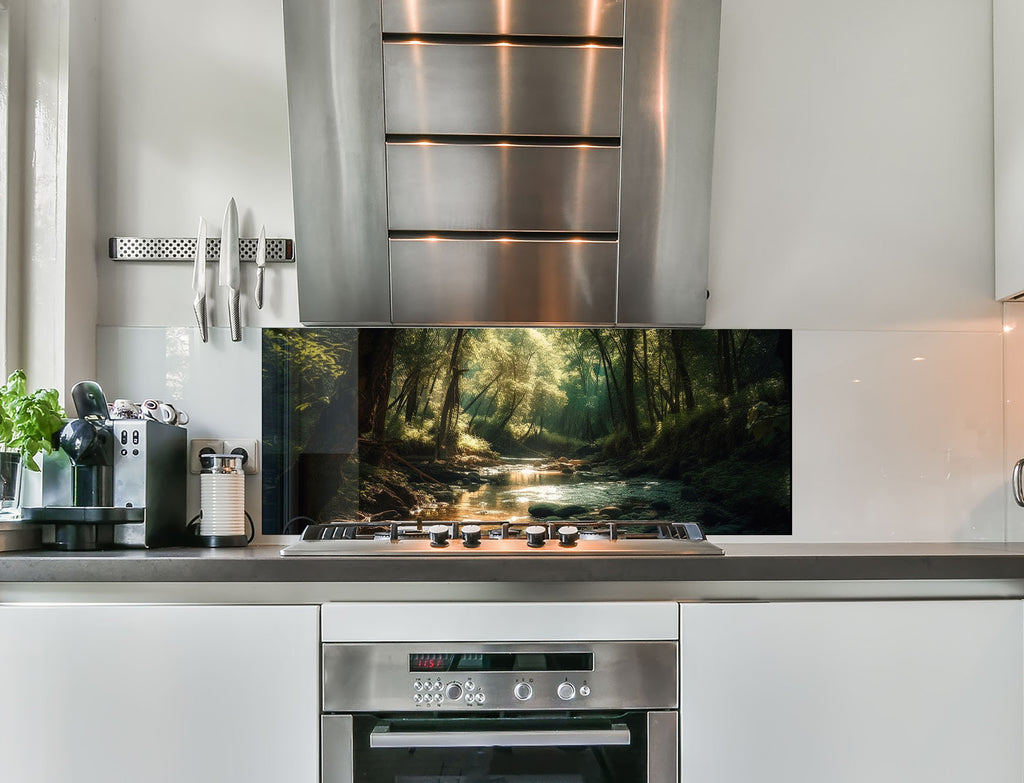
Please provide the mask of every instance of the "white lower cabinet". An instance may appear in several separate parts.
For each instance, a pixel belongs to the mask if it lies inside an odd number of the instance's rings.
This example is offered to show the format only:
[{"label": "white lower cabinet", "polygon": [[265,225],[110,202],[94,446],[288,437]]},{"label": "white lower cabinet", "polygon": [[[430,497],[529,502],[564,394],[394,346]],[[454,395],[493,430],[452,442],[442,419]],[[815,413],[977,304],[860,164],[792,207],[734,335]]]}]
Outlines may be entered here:
[{"label": "white lower cabinet", "polygon": [[315,783],[318,779],[319,731],[318,688],[319,619],[317,606],[184,606],[66,605],[58,606],[0,606],[0,779],[12,783],[228,783]]},{"label": "white lower cabinet", "polygon": [[925,783],[1021,783],[1024,746],[1024,616],[1021,601],[954,601],[706,604],[681,606],[681,766],[683,783]]}]

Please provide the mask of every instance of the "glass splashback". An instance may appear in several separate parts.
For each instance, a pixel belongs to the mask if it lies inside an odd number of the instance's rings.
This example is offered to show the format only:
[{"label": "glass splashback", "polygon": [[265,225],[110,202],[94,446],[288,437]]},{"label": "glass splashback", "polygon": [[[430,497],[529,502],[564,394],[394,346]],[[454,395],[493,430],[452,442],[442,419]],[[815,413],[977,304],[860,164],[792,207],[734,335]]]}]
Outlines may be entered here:
[{"label": "glass splashback", "polygon": [[309,521],[384,519],[501,521],[531,518],[699,521],[707,534],[791,534],[791,332],[787,330],[684,330],[519,328],[503,329],[427,328],[333,329],[268,329],[263,331],[263,534],[299,533]]}]

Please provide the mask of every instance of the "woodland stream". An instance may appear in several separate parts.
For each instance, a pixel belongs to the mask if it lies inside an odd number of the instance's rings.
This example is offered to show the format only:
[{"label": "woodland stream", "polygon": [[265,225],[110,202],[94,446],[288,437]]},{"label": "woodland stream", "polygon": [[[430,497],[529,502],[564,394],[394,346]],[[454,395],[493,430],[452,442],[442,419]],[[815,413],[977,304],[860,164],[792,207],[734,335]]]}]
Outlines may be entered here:
[{"label": "woodland stream", "polygon": [[644,516],[665,518],[666,514],[656,514],[652,508],[667,509],[679,500],[681,482],[650,477],[623,478],[606,472],[582,470],[569,473],[549,469],[541,470],[544,460],[504,458],[500,465],[482,470],[481,475],[485,482],[477,486],[451,486],[453,502],[423,508],[416,518],[443,520],[468,519],[513,521],[530,517],[529,507],[543,503],[559,509],[574,505],[585,510],[571,514],[578,517],[597,517],[599,510],[611,507],[622,510],[644,508]]}]

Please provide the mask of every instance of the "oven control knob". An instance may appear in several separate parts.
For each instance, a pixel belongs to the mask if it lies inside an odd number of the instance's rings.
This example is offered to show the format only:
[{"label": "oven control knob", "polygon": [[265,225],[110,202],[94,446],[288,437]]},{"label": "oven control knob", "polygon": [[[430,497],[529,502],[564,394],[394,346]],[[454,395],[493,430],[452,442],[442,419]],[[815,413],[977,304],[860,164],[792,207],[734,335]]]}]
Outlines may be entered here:
[{"label": "oven control knob", "polygon": [[514,687],[514,695],[517,700],[522,701],[527,701],[533,696],[533,688],[527,682],[519,682]]},{"label": "oven control knob", "polygon": [[584,685],[579,688],[579,695],[583,697],[587,697],[591,694],[591,690],[589,686]]},{"label": "oven control knob", "polygon": [[524,531],[527,539],[527,545],[530,547],[542,547],[546,538],[546,528],[541,525],[532,525],[527,527]]},{"label": "oven control knob", "polygon": [[462,697],[463,691],[462,685],[456,682],[447,683],[445,690],[445,697],[451,701],[457,701]]},{"label": "oven control knob", "polygon": [[477,525],[464,525],[461,529],[464,545],[466,547],[470,548],[479,546],[481,538],[481,528]]},{"label": "oven control knob", "polygon": [[576,695],[576,690],[573,684],[569,682],[562,682],[557,687],[556,691],[558,698],[564,701],[570,701],[574,699]]},{"label": "oven control knob", "polygon": [[441,524],[437,524],[428,528],[428,533],[430,540],[431,547],[443,547],[448,545],[449,527]]},{"label": "oven control knob", "polygon": [[558,527],[557,533],[559,537],[560,546],[574,546],[579,538],[579,531],[576,526],[568,525],[566,526]]}]

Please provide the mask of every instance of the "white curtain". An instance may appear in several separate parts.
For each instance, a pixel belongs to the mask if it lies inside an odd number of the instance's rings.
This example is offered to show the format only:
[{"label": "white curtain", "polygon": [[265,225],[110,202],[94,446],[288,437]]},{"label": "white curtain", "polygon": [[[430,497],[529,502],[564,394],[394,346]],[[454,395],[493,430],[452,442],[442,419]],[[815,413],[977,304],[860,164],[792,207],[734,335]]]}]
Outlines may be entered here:
[{"label": "white curtain", "polygon": [[0,321],[0,378],[5,379],[12,364],[10,360],[10,340],[14,337],[15,325],[11,323],[13,319],[12,307],[17,305],[12,300],[9,281],[9,217],[12,206],[9,165],[10,83],[10,10],[7,0],[0,0],[0,202],[4,208],[0,208],[0,305],[3,309],[3,317]]}]

